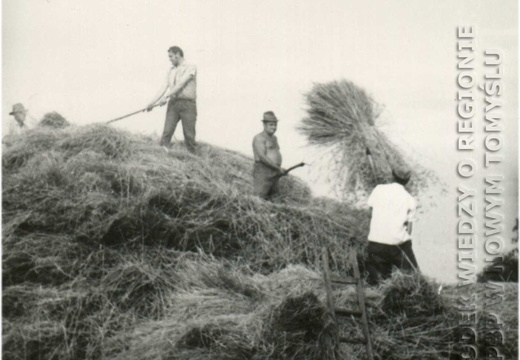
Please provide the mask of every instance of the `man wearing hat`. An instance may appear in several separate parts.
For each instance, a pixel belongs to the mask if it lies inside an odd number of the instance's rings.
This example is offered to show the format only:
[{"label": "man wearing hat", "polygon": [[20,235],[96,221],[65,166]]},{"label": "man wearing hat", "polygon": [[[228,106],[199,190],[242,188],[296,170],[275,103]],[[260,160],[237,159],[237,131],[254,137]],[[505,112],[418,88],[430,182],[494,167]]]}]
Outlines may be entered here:
[{"label": "man wearing hat", "polygon": [[408,169],[396,169],[392,171],[394,182],[387,184],[381,184],[375,187],[368,200],[368,204],[372,209],[372,214],[368,239],[366,268],[368,273],[368,283],[374,285],[382,279],[390,277],[393,267],[406,271],[418,270],[418,265],[412,249],[411,237],[412,223],[416,210],[417,205],[416,201],[407,191],[404,186],[410,181],[411,173]]},{"label": "man wearing hat", "polygon": [[264,199],[269,199],[278,194],[278,183],[280,176],[286,175],[286,170],[281,167],[282,159],[278,142],[277,137],[274,135],[277,129],[277,124],[278,120],[272,111],[268,111],[263,114],[262,122],[264,130],[253,138],[254,167],[253,174],[254,194]]},{"label": "man wearing hat", "polygon": [[33,123],[27,119],[27,113],[28,109],[24,108],[23,104],[19,103],[13,105],[12,111],[8,114],[14,116],[15,122],[10,121],[8,127],[6,135],[10,136],[14,135],[18,135],[23,133],[27,130],[33,127]]}]

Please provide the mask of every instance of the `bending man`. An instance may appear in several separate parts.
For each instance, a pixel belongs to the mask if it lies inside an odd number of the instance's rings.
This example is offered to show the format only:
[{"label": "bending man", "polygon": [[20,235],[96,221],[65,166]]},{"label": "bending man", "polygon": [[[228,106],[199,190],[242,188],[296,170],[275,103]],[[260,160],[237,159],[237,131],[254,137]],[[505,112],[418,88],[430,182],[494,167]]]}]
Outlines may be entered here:
[{"label": "bending man", "polygon": [[418,265],[412,249],[411,237],[412,223],[416,210],[417,205],[415,199],[408,193],[404,187],[409,181],[411,174],[409,170],[393,170],[394,183],[377,185],[368,199],[368,204],[372,209],[372,214],[367,251],[368,255],[366,267],[368,272],[368,283],[374,285],[382,279],[390,277],[394,267],[407,271],[418,270]]}]

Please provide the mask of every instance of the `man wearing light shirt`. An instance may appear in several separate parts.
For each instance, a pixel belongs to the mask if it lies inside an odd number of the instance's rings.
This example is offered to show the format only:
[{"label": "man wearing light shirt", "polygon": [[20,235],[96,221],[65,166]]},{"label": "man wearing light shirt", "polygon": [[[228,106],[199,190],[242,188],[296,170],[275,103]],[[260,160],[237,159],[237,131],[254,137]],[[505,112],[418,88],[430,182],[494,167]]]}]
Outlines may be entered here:
[{"label": "man wearing light shirt", "polygon": [[165,85],[161,89],[157,96],[153,99],[147,107],[147,111],[151,111],[156,104],[162,106],[168,103],[164,128],[160,143],[160,145],[167,147],[171,147],[171,139],[174,133],[179,120],[181,119],[186,147],[192,153],[196,153],[196,140],[195,142],[196,130],[197,109],[196,102],[196,76],[197,70],[195,66],[185,62],[183,50],[175,45],[168,50],[169,59],[173,66],[168,73]]},{"label": "man wearing light shirt", "polygon": [[412,225],[417,205],[416,200],[408,193],[404,187],[409,181],[411,174],[409,170],[397,169],[393,171],[394,182],[389,184],[382,184],[375,187],[368,200],[368,204],[372,209],[372,214],[367,251],[368,255],[366,267],[368,272],[368,283],[374,285],[382,279],[390,277],[394,267],[406,271],[418,270],[418,265],[412,249],[411,237]]},{"label": "man wearing light shirt", "polygon": [[7,128],[4,131],[2,141],[2,149],[6,151],[6,147],[10,146],[12,141],[13,136],[18,136],[24,134],[28,130],[36,127],[34,119],[29,115],[28,117],[28,108],[27,110],[22,103],[18,103],[13,105],[12,111],[8,114],[14,116],[14,121],[9,121]]}]

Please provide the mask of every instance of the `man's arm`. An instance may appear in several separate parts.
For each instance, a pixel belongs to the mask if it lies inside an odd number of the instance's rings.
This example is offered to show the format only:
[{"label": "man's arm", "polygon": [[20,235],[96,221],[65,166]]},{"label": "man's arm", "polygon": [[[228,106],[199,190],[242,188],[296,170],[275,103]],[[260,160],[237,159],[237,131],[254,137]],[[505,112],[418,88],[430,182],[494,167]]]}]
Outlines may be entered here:
[{"label": "man's arm", "polygon": [[410,209],[408,212],[408,218],[406,223],[407,229],[406,229],[408,234],[410,235],[412,234],[413,224],[414,219],[415,221],[415,216],[416,212],[417,204],[414,198],[410,196]]},{"label": "man's arm", "polygon": [[11,122],[3,129],[7,131],[3,131],[2,144],[9,146],[12,144],[12,138],[15,132],[14,129],[13,123]]},{"label": "man's arm", "polygon": [[266,147],[265,140],[260,137],[261,136],[256,136],[253,141],[253,148],[255,156],[256,157],[258,158],[260,162],[269,167],[281,173],[281,174],[286,173],[284,169],[277,165],[270,159],[266,156]]},{"label": "man's arm", "polygon": [[406,226],[406,232],[409,234],[407,235],[412,235],[413,223],[413,221],[411,220],[405,220],[407,221],[403,224]]},{"label": "man's arm", "polygon": [[161,99],[164,97],[164,99],[167,98],[163,96],[166,92],[168,90],[169,84],[168,82],[169,72],[167,74],[165,83],[161,86],[160,91],[155,95],[153,99],[146,108],[146,111],[151,111],[156,103]]},{"label": "man's arm", "polygon": [[11,136],[9,134],[2,136],[2,144],[8,146],[10,146],[12,142],[11,141]]}]

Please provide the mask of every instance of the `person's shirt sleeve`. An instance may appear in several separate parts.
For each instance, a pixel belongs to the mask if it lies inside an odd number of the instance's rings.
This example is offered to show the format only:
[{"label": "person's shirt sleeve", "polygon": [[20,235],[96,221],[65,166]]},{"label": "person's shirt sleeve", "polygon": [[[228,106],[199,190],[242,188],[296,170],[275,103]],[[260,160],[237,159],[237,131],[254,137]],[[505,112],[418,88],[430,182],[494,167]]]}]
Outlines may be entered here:
[{"label": "person's shirt sleeve", "polygon": [[173,67],[166,72],[165,80],[163,84],[163,89],[168,90],[171,88],[171,84],[170,80],[172,76],[174,76],[173,72],[175,71]]},{"label": "person's shirt sleeve", "polygon": [[415,199],[410,195],[409,202],[408,221],[415,221],[416,212],[417,208],[417,203]]},{"label": "person's shirt sleeve", "polygon": [[196,66],[194,65],[189,65],[187,69],[186,75],[189,76],[196,76],[197,70]]}]

